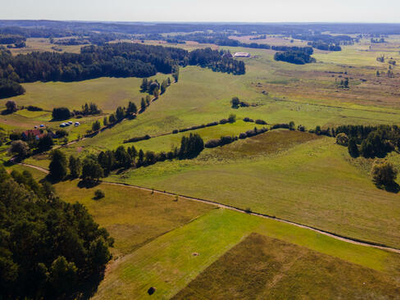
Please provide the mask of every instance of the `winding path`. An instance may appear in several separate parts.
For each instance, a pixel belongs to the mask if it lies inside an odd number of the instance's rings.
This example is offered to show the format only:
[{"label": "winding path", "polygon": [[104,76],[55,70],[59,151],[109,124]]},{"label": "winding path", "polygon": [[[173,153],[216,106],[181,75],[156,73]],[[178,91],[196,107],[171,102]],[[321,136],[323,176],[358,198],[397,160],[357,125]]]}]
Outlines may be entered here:
[{"label": "winding path", "polygon": [[[301,228],[311,230],[318,233],[335,239],[353,244],[358,245],[374,248],[400,254],[400,249],[395,248],[391,247],[385,245],[344,236],[330,232],[310,226],[298,223],[284,219],[272,216],[255,212],[249,212],[243,209],[242,209],[210,200],[202,199],[159,190],[148,188],[130,184],[109,182],[107,181],[102,181],[102,183],[110,185],[128,187],[142,190],[156,193],[160,194],[173,196],[177,196],[182,199],[199,202],[238,212],[247,214],[259,217],[273,220],[292,225]],[[18,163],[21,165],[32,168],[47,174],[50,172],[47,169],[37,166],[29,164],[23,163]]]}]

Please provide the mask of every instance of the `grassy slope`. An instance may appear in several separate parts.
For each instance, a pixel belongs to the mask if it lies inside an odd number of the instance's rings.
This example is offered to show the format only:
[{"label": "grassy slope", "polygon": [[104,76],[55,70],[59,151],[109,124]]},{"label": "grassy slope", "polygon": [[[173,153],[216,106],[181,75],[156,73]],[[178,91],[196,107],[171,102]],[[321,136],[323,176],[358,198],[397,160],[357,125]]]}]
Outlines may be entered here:
[{"label": "grassy slope", "polygon": [[[91,188],[78,188],[76,179],[75,181],[66,181],[56,184],[56,190],[60,197],[66,201],[72,203],[78,201],[86,206],[97,222],[108,230],[111,235],[115,240],[115,254],[125,255],[134,251],[134,250],[166,232],[170,231],[187,223],[214,208],[208,205],[181,200],[177,201],[171,196],[156,194],[146,191],[124,187],[104,184]],[[94,191],[99,188],[105,192],[105,198],[98,200],[94,200]]]},{"label": "grassy slope", "polygon": [[273,239],[257,234],[251,234],[242,242],[226,253],[203,272],[183,290],[171,299],[309,299],[400,299],[400,283],[386,274],[357,265],[292,244]]},{"label": "grassy slope", "polygon": [[94,299],[108,299],[116,297],[120,299],[150,299],[146,291],[151,287],[156,287],[156,293],[150,297],[154,299],[166,299],[172,296],[182,289],[201,272],[209,266],[231,248],[252,232],[259,232],[268,236],[305,246],[310,249],[318,251],[323,248],[323,253],[346,260],[368,268],[398,276],[400,272],[392,267],[399,262],[399,256],[382,251],[341,242],[313,232],[271,220],[264,219],[226,210],[215,210],[183,227],[168,233],[141,248],[120,260],[111,268],[105,279],[101,284]]},{"label": "grassy slope", "polygon": [[[400,224],[397,218],[400,214],[400,203],[396,194],[377,189],[373,184],[368,172],[360,168],[349,158],[346,148],[336,145],[333,138],[323,138],[307,141],[308,135],[304,133],[294,132],[290,134],[284,131],[276,132],[272,131],[254,138],[239,141],[225,147],[205,150],[197,159],[159,163],[150,167],[129,171],[120,175],[114,175],[108,179],[115,181],[122,181],[201,198],[209,199],[243,208],[250,208],[255,211],[295,221],[344,235],[400,247]],[[279,147],[271,146],[284,140],[288,141]],[[265,152],[261,155],[254,155],[254,151]]]}]

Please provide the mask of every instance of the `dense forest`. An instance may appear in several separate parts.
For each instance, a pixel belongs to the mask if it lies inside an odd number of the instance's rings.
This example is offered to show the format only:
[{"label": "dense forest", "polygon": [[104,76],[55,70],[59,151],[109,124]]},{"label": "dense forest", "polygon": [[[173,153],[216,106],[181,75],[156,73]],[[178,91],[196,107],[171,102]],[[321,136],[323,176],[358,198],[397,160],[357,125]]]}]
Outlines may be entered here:
[{"label": "dense forest", "polygon": [[[10,52],[4,49],[0,49],[0,78],[9,80],[1,83],[14,82],[57,81],[74,81],[91,79],[101,77],[149,77],[154,75],[158,72],[165,73],[172,73],[176,71],[178,66],[197,65],[210,68],[215,71],[226,72],[239,75],[245,73],[244,63],[224,56],[222,52],[209,49],[203,49],[190,52],[176,48],[128,43],[118,43],[101,46],[88,46],[81,48],[81,54],[45,52],[41,53],[37,52],[24,55],[12,56]],[[13,95],[18,95],[22,90],[16,88]],[[6,96],[0,94],[0,98]]]},{"label": "dense forest", "polygon": [[37,183],[29,172],[25,171],[21,173],[14,171],[9,175],[2,165],[0,168],[0,299],[73,299],[93,282],[97,282],[103,271],[106,263],[112,258],[108,248],[113,242],[105,229],[99,228],[82,204],[68,204],[57,198],[51,185],[47,183],[41,184]]},{"label": "dense forest", "polygon": [[313,54],[313,49],[310,47],[307,47],[303,48],[291,49],[283,52],[279,52],[275,53],[274,58],[277,61],[284,61],[290,63],[297,64],[301,64],[312,63],[316,61],[311,55]]}]

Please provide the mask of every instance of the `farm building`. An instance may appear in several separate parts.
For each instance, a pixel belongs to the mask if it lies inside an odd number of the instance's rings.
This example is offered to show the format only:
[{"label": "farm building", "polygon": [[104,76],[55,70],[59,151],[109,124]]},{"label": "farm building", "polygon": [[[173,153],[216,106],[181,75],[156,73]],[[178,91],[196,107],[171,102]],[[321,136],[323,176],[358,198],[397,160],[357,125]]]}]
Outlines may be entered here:
[{"label": "farm building", "polygon": [[250,57],[250,54],[246,52],[236,52],[234,55],[234,57]]},{"label": "farm building", "polygon": [[33,130],[28,130],[23,132],[22,135],[22,139],[24,140],[26,140],[30,137],[28,136],[33,136],[37,140],[44,136],[43,132],[40,130],[37,129]]}]

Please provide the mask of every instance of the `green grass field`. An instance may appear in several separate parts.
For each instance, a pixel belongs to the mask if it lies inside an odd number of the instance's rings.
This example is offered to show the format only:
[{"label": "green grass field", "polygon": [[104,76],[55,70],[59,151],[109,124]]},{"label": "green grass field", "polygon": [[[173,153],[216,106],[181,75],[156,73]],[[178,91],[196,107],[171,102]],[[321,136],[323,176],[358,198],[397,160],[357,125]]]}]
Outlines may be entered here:
[{"label": "green grass field", "polygon": [[398,247],[400,246],[400,224],[397,217],[400,213],[400,203],[396,194],[377,189],[371,180],[369,172],[359,167],[349,156],[345,147],[338,146],[332,138],[313,139],[308,133],[277,131],[272,131],[259,136],[230,144],[221,148],[207,149],[196,159],[159,163],[149,167],[133,170],[113,176],[107,180],[130,183],[216,201],[245,209],[250,208],[255,211],[313,226],[340,234]]},{"label": "green grass field", "polygon": [[[297,244],[316,251],[324,248],[324,253],[336,258],[384,273],[390,273],[394,276],[399,276],[399,271],[393,270],[393,264],[398,264],[399,256],[382,251],[341,242],[316,233],[272,220],[264,219],[226,210],[213,210],[206,215],[183,227],[168,233],[146,245],[112,265],[105,279],[101,284],[94,299],[108,299],[116,297],[120,299],[168,299],[177,293],[222,256],[227,251],[244,239],[252,232],[258,232],[271,237],[283,239],[288,242]],[[151,287],[156,287],[156,292],[151,296],[147,295],[147,290]],[[290,260],[290,256],[285,258]],[[381,275],[385,279],[385,274]]]},{"label": "green grass field", "polygon": [[246,239],[226,253],[203,272],[184,289],[171,299],[309,299],[394,299],[399,298],[400,290],[400,284],[393,278],[384,273],[376,271],[357,265],[292,244],[273,239],[257,234],[251,234]]}]

